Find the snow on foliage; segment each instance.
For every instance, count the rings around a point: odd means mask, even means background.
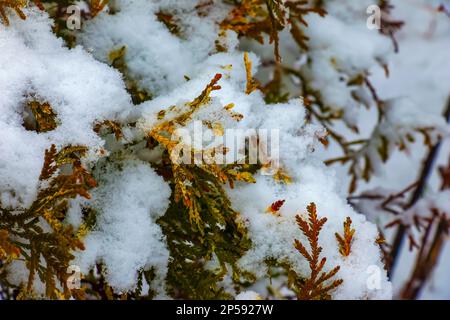
[[[0,141],[0,175],[2,179],[0,187],[2,207],[28,206],[36,195],[36,189],[41,168],[45,149],[52,144],[62,146],[71,144],[88,146],[90,154],[88,159],[95,161],[99,156],[104,143],[91,128],[94,122],[109,119],[119,120],[129,111],[130,101],[118,73],[94,59],[80,47],[70,50],[64,47],[62,41],[51,32],[51,22],[46,14],[34,9],[25,11],[28,18],[24,21],[12,16],[10,27],[0,26],[1,71],[0,80],[0,89],[2,93],[0,123],[2,130]],[[26,107],[28,102],[34,100],[50,104],[56,114],[57,127],[51,131],[39,133],[25,128],[24,121],[31,111]]]
[[[237,299],[255,299],[265,295],[264,290],[258,291],[258,282],[268,281],[271,267],[285,267],[303,279],[311,276],[311,264],[294,245],[295,239],[313,248],[312,239],[299,229],[298,217],[308,220],[307,206],[314,202],[319,218],[327,218],[317,240],[321,248],[320,257],[327,257],[322,271],[333,273],[336,286],[319,297],[338,299],[390,299],[393,292],[382,261],[377,226],[353,209],[346,201],[344,188],[333,169],[326,166],[315,152],[326,144],[326,129],[319,123],[311,122],[307,101],[297,98],[269,102],[263,90],[246,91],[250,75],[254,75],[262,68],[257,48],[247,56],[252,62],[251,70],[247,69],[235,30],[221,30],[221,22],[228,18],[233,6],[220,1],[204,9],[195,1],[152,1],[116,0],[94,18],[84,22],[82,31],[76,34],[78,46],[69,50],[51,30],[52,21],[46,13],[35,8],[24,9],[26,20],[10,16],[10,26],[0,25],[0,128],[0,202],[2,209],[27,208],[37,196],[45,150],[51,146],[83,145],[89,149],[82,164],[92,172],[97,184],[88,197],[70,200],[64,223],[85,231],[81,236],[85,250],[76,251],[72,264],[80,266],[84,275],[102,264],[104,280],[116,294],[134,294],[150,287],[158,297],[190,297],[189,292],[196,283],[185,283],[173,276],[180,268],[173,264],[181,259],[192,269],[205,268],[204,261],[218,259],[218,274],[212,268],[208,271],[218,278],[218,291]],[[366,28],[365,9],[372,1],[338,5],[335,1],[323,1],[328,14],[324,17],[313,13],[307,15],[308,59],[304,61],[300,53],[295,53],[300,75],[324,106],[333,106],[327,112],[339,114],[350,128],[357,126],[358,110],[363,104],[371,104],[370,89],[353,80],[365,78],[371,68],[383,69],[394,51],[390,38]],[[219,167],[199,165],[188,170],[173,164],[166,155],[173,146],[164,140],[166,134],[182,128],[194,136],[196,121],[201,121],[205,135],[189,143],[196,149],[203,148],[226,129],[278,129],[280,138],[279,169],[274,175],[268,175],[260,168],[248,172],[241,168],[227,171]],[[379,140],[388,139],[389,154],[412,131],[433,128],[426,136],[433,142],[447,132],[445,121],[437,116],[414,112],[402,101],[394,101],[386,106],[384,119],[374,131],[374,144],[369,143],[358,155],[369,157],[375,172],[381,161]],[[243,232],[236,253],[220,252],[213,241],[222,241],[220,230]],[[207,191],[192,191],[201,179],[218,179],[219,185],[207,181],[215,193],[211,201],[224,198],[222,206],[203,204]],[[335,234],[343,234],[344,221],[351,221],[355,233],[348,241],[347,255],[342,254]],[[7,269],[15,285],[28,282],[28,277],[24,266],[12,262]],[[180,250],[180,243],[188,247],[206,248],[206,254],[194,261]],[[239,277],[249,276],[254,285],[253,291],[240,292]],[[48,119],[46,130],[27,124],[33,116]],[[182,204],[189,209],[177,212],[177,218],[168,225],[164,217]],[[210,209],[218,227],[209,225],[202,210]],[[45,115],[35,113],[31,103],[48,106]],[[183,220],[188,211],[193,230],[186,233]],[[166,233],[171,227],[182,235],[175,241]],[[88,209],[96,216],[90,225],[86,220]],[[292,45],[281,43],[281,52],[292,51]],[[143,285],[142,274],[153,270],[153,274]],[[42,286],[33,285],[38,294],[44,294]],[[227,276],[237,285],[225,284]],[[375,274],[376,286],[369,285]],[[256,131],[251,131],[250,136],[258,138]],[[229,215],[224,218],[218,207]],[[219,34],[222,49],[218,51]]]
[[[89,269],[98,261],[104,262],[108,268],[106,278],[109,284],[121,291],[125,291],[136,286],[139,270],[154,267],[157,272],[157,279],[160,287],[167,271],[167,263],[169,256],[160,227],[156,224],[156,220],[167,211],[170,188],[146,163],[136,161],[126,161],[120,169],[116,167],[103,169],[100,173],[101,177],[99,181],[102,186],[93,192],[94,208],[98,208],[99,212],[97,219],[98,228],[87,236],[85,240],[86,249],[75,263],[80,266],[83,273],[88,273]]]

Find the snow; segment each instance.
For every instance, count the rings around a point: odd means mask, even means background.
[[[335,192],[336,184],[331,177],[326,174],[327,168],[317,168],[303,164],[299,174],[301,183],[294,183],[286,187],[275,184],[270,177],[258,176],[256,184],[243,186],[228,191],[232,201],[247,223],[254,245],[252,249],[241,259],[240,265],[249,270],[257,270],[258,277],[263,277],[267,269],[263,267],[265,259],[269,257],[276,258],[280,261],[289,261],[299,273],[308,274],[308,264],[296,250],[293,246],[294,238],[307,244],[307,239],[303,236],[295,222],[295,216],[298,214],[305,215],[306,207],[311,201],[316,203],[319,217],[326,216],[328,220],[319,238],[319,243],[323,248],[323,256],[328,258],[325,267],[326,272],[339,265],[341,269],[336,276],[345,280],[343,284],[332,294],[335,299],[389,299],[392,293],[390,284],[387,280],[385,272],[381,263],[379,250],[374,241],[377,236],[377,229],[362,216],[355,213]],[[334,232],[342,233],[342,225],[347,216],[351,216],[356,233],[352,247],[352,254],[348,257],[343,257],[339,254]],[[371,290],[367,287],[368,275],[367,271],[372,265],[380,269],[380,290]],[[266,209],[275,201],[281,199],[286,200],[277,216],[267,213]],[[251,200],[256,198],[265,200],[256,204]]]
[[[126,45],[127,49],[125,60],[130,71],[141,87],[149,89],[152,94],[157,95],[168,93],[187,80],[183,76],[191,76],[194,66],[205,60],[214,48],[214,41],[219,30],[210,18],[203,19],[192,13],[199,2],[190,0],[181,2],[165,1],[133,1],[117,1],[117,13],[113,15],[102,13],[98,18],[87,24],[81,37],[81,43],[92,52],[96,58],[107,63],[109,53]],[[155,13],[159,12],[176,13],[183,24],[182,33],[188,35],[185,39],[181,39],[175,35],[171,34],[162,22],[158,21]],[[227,10],[221,10],[223,5],[217,5],[211,15],[218,20],[225,18]]]
[[[365,10],[368,6],[361,4],[339,4],[327,1],[327,8],[331,14],[323,18],[317,15],[309,15],[306,19],[309,27],[305,29],[305,34],[311,39],[308,43],[310,51],[310,61],[302,66],[302,71],[310,83],[312,89],[319,91],[324,104],[335,110],[344,110],[345,120],[351,125],[356,124],[359,104],[354,100],[353,95],[358,88],[347,85],[347,81],[353,78],[359,74],[363,74],[375,65],[380,65],[386,61],[392,52],[392,46],[389,39],[367,28]],[[345,10],[345,19],[338,17],[344,15],[343,10]],[[337,10],[337,16],[332,15]]]
[[[261,300],[261,297],[256,292],[252,291],[246,291],[241,293],[236,296],[236,300]]]
[[[259,280],[268,278],[264,261],[270,258],[288,261],[300,275],[309,275],[309,265],[293,246],[294,240],[307,241],[295,223],[295,215],[305,215],[306,205],[316,203],[319,216],[328,218],[318,242],[323,247],[322,256],[327,257],[325,271],[341,266],[337,276],[345,281],[331,294],[334,299],[391,299],[394,290],[384,270],[379,247],[375,242],[378,236],[377,219],[360,214],[347,203],[342,173],[322,164],[323,147],[317,139],[325,133],[321,126],[307,121],[305,107],[300,99],[292,99],[285,103],[266,104],[260,91],[245,95],[246,77],[242,49],[234,32],[228,32],[225,40],[229,52],[217,53],[215,47],[220,21],[226,17],[230,8],[227,4],[216,4],[202,17],[195,10],[198,1],[151,1],[119,0],[114,2],[116,14],[101,13],[94,19],[85,23],[77,39],[79,46],[69,50],[51,31],[51,21],[46,14],[34,9],[26,10],[27,20],[11,17],[11,27],[0,26],[0,129],[0,203],[6,207],[26,207],[34,200],[45,149],[54,143],[59,147],[71,144],[88,146],[89,152],[84,164],[94,171],[99,187],[93,190],[91,201],[76,199],[72,201],[66,222],[79,227],[82,221],[81,207],[87,204],[97,211],[97,222],[84,240],[86,250],[76,253],[74,264],[79,265],[85,275],[97,262],[106,265],[106,281],[119,293],[136,289],[138,272],[154,267],[157,277],[151,284],[160,297],[166,298],[165,281],[170,255],[157,220],[168,208],[171,188],[151,167],[149,163],[158,161],[162,150],[147,150],[140,145],[127,148],[126,143],[142,139],[160,120],[156,114],[166,109],[166,120],[199,95],[215,74],[221,73],[220,90],[211,92],[211,101],[197,111],[188,125],[176,124],[191,134],[195,133],[195,121],[212,121],[227,129],[259,129],[280,130],[280,165],[293,181],[289,184],[277,183],[272,176],[258,173],[254,184],[237,183],[234,189],[225,189],[249,231],[253,246],[238,262],[240,267],[255,274]],[[384,135],[396,143],[412,130],[423,127],[433,127],[432,140],[449,135],[448,128],[440,114],[449,90],[450,61],[441,53],[430,59],[434,52],[449,52],[448,29],[440,16],[431,38],[413,37],[417,31],[407,24],[400,40],[400,55],[394,55],[391,40],[366,27],[366,8],[372,1],[344,3],[325,1],[329,16],[307,15],[310,58],[306,61],[286,43],[281,52],[289,51],[314,90],[319,90],[324,103],[335,110],[343,110],[346,124],[362,123],[363,131],[373,127],[373,114],[361,115],[362,104],[354,99],[355,94],[368,97],[368,90],[346,85],[349,79],[369,72],[381,98],[389,100],[386,110],[386,121],[376,128],[375,135]],[[57,115],[58,127],[44,134],[26,130],[22,125],[25,101],[30,94],[50,104]],[[378,175],[366,188],[386,184],[395,188],[412,179],[401,156],[394,156],[385,167],[376,154],[377,145],[369,145],[368,151]],[[124,58],[131,77],[152,94],[152,100],[133,107],[120,73],[109,66],[109,53],[124,46],[128,49]],[[93,131],[94,123],[107,119],[125,123],[131,119],[137,121],[137,126],[125,128],[123,142],[102,138]],[[340,255],[335,233],[343,231],[343,223],[349,216],[356,231],[349,257]],[[173,14],[179,23],[181,36],[173,35],[155,15],[158,11]],[[419,207],[433,204],[444,210],[450,207],[448,191],[418,203]],[[252,75],[257,72],[270,47],[254,51],[251,44]],[[16,262],[10,268],[12,281],[17,284],[26,279],[24,265]],[[277,215],[269,214],[266,209],[276,200],[286,200]],[[192,142],[194,146],[211,142],[211,129],[203,125],[206,136]],[[399,8],[420,16],[409,1],[395,1]],[[223,107],[234,102],[233,111],[243,115],[242,121],[235,121]],[[237,295],[235,299],[258,299],[262,293],[248,291]],[[393,167],[398,181],[390,181],[387,170]],[[381,65],[387,63],[392,74],[386,79]],[[377,282],[375,287],[368,285],[375,273]],[[420,87],[421,95],[413,94]]]
[[[71,144],[88,146],[90,151],[87,160],[94,161],[98,159],[104,143],[95,133],[92,128],[94,122],[106,119],[119,120],[123,119],[131,106],[130,99],[125,90],[119,73],[92,58],[81,46],[71,50],[64,48],[61,40],[56,38],[51,31],[50,21],[47,15],[36,10],[26,10],[28,18],[24,22],[16,17],[11,17],[11,27],[0,26],[0,50],[1,54],[0,69],[0,90],[2,94],[0,101],[0,125],[2,132],[0,139],[0,175],[2,179],[0,186],[0,198],[4,207],[29,206],[36,194],[36,189],[45,151],[52,143],[58,147]],[[23,125],[24,105],[29,95],[33,95],[42,102],[48,102],[57,114],[58,127],[54,130],[44,133],[27,131]]]
[[[450,147],[448,137],[448,125],[443,129],[442,114],[447,103],[450,91],[450,61],[447,54],[450,50],[450,42],[448,36],[450,29],[449,19],[445,14],[436,12],[435,8],[442,3],[448,8],[448,1],[397,0],[391,2],[395,6],[394,15],[398,20],[402,20],[406,23],[397,36],[399,43],[399,53],[392,56],[389,62],[390,75],[387,79],[382,69],[372,69],[370,78],[381,99],[386,99],[401,103],[392,123],[399,122],[407,125],[414,125],[424,121],[429,121],[433,116],[437,121],[435,125],[444,135],[440,152],[434,168],[447,164]],[[403,189],[415,181],[423,160],[428,150],[419,142],[411,145],[407,153],[396,152],[363,190],[370,190],[374,189],[376,194],[379,186],[387,187],[385,194],[395,193]],[[449,252],[447,243],[442,252],[435,271],[431,274],[431,278],[419,298],[428,299],[446,299],[450,296],[447,288],[448,276],[445,270],[448,270]],[[416,251],[409,252],[407,240],[398,259],[400,263],[392,276],[395,296],[402,289],[403,285],[410,275],[411,268],[414,264]],[[428,182],[425,191],[425,198],[416,205],[425,204],[430,206],[430,201],[437,197],[446,202],[446,192],[442,193],[438,192],[441,182],[436,169]],[[368,212],[379,221],[381,227],[393,219],[385,215],[375,208],[361,209],[361,212]],[[371,116],[361,117],[359,122],[370,128]],[[426,214],[424,210],[412,210],[410,212]],[[406,221],[412,217],[410,213],[405,217]],[[387,229],[387,235],[391,234]]]
[[[103,262],[107,269],[106,280],[117,292],[128,291],[137,284],[138,271],[145,270],[155,267],[156,273],[156,278],[152,284],[159,294],[164,294],[164,283],[169,255],[165,242],[165,238],[156,220],[164,214],[169,205],[170,187],[146,163],[136,160],[129,160],[122,164],[121,170],[116,167],[107,167],[102,170],[100,181],[102,186],[95,190],[93,197],[94,210],[98,210],[96,226],[85,239],[86,250],[81,253],[75,261],[75,265],[80,265],[82,273],[86,273],[98,262]]]

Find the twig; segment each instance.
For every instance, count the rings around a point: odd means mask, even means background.
[[[436,264],[443,245],[445,236],[448,233],[449,223],[444,215],[438,218],[438,224],[430,245],[428,241],[431,232],[431,228],[436,219],[436,215],[431,219],[423,237],[421,248],[417,256],[415,267],[411,277],[405,287],[402,291],[401,296],[402,299],[416,299],[422,290],[428,278]]]
[[[428,179],[431,174],[433,167],[441,146],[442,140],[443,139],[439,139],[437,143],[431,149],[424,163],[419,180],[417,187],[414,192],[410,200],[408,206],[404,209],[408,209],[415,205],[417,201],[421,198],[425,189]],[[392,247],[391,256],[391,264],[388,268],[388,272],[389,276],[391,276],[398,258],[405,236],[406,227],[402,224],[400,224],[397,230]],[[450,97],[449,97],[444,115],[447,122],[450,122]]]

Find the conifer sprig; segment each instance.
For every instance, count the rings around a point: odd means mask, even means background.
[[[13,257],[18,256],[24,259],[29,270],[28,282],[21,292],[21,297],[25,298],[31,296],[36,274],[45,285],[46,297],[55,299],[70,298],[71,292],[67,285],[68,274],[67,269],[74,257],[73,250],[84,250],[84,246],[73,227],[63,223],[68,207],[68,200],[79,196],[90,198],[88,190],[96,186],[96,182],[81,164],[81,158],[87,149],[81,146],[67,146],[58,151],[53,144],[45,153],[43,166],[39,180],[41,181],[40,189],[35,200],[28,209],[12,210],[0,207],[0,251]],[[62,292],[57,287],[56,281],[59,282]],[[7,234],[2,230],[8,230]]]
[[[185,125],[190,122],[194,113],[202,107],[207,105],[210,101],[211,92],[222,89],[218,83],[222,76],[221,74],[216,74],[210,82],[200,94],[190,102],[186,103],[187,109],[171,118],[167,119],[168,115],[166,111],[162,110],[157,117],[162,121],[149,132],[148,137],[161,145],[171,157],[169,157],[171,162],[171,177],[175,186],[174,197],[175,202],[182,200],[183,204],[189,209],[189,215],[191,222],[197,225],[199,231],[203,232],[203,224],[201,220],[201,206],[202,190],[198,188],[202,184],[198,179],[193,169],[197,167],[206,174],[206,177],[212,178],[222,184],[229,183],[232,188],[235,181],[255,182],[248,165],[242,164],[233,164],[222,166],[215,164],[206,164],[194,165],[180,164],[172,161],[173,151],[180,142],[171,140],[171,136],[179,125]],[[221,194],[226,197],[222,189]],[[175,108],[169,108],[172,112]],[[190,152],[194,153],[195,149]]]
[[[344,256],[349,256],[351,251],[351,246],[352,242],[355,231],[356,230],[351,227],[352,221],[350,217],[347,217],[344,223],[343,222],[344,229],[344,233],[342,237],[339,233],[335,233],[335,236],[339,245],[339,252]]]
[[[246,73],[246,80],[247,78],[245,94],[246,93],[247,94],[253,93],[252,92],[258,88],[258,84],[256,79],[253,78],[252,73],[252,61],[249,59],[247,51],[244,54],[244,62]]]
[[[285,200],[278,200],[274,202],[266,209],[266,212],[271,213],[275,215],[279,215],[279,211],[285,202]]]
[[[102,129],[106,129],[114,134],[116,140],[120,140],[123,136],[123,133],[121,125],[117,121],[109,120],[104,120],[104,121],[96,123],[94,126],[94,130],[97,134],[101,134]]]
[[[330,292],[344,282],[342,279],[336,279],[329,282],[339,271],[340,267],[338,266],[327,272],[322,271],[326,262],[326,257],[320,258],[322,248],[318,243],[320,231],[327,220],[327,218],[323,218],[319,219],[317,215],[316,205],[312,202],[307,208],[308,216],[308,220],[303,219],[300,215],[295,216],[297,223],[300,229],[307,238],[310,246],[310,252],[299,240],[295,240],[294,245],[301,255],[308,261],[311,272],[309,278],[296,281],[296,291],[298,299],[302,300],[331,299]]]
[[[10,239],[9,238],[9,234],[8,230],[0,229],[0,259],[5,261],[8,262],[11,260],[18,258],[20,254],[20,250],[13,244],[12,244]]]
[[[255,40],[262,44],[264,43],[264,33],[270,37],[270,43],[274,43],[274,55],[277,63],[281,62],[281,58],[279,50],[279,38],[278,33],[284,29],[288,24],[291,28],[291,33],[301,48],[307,49],[306,43],[308,39],[303,33],[297,23],[307,26],[304,16],[310,13],[315,13],[324,16],[327,12],[318,4],[310,6],[308,1],[294,1],[290,0],[286,1],[274,0],[244,0],[237,3],[229,15],[221,24],[222,30],[233,30],[240,36],[244,36]]]
[[[160,111],[157,117],[160,122],[148,133],[149,147],[160,146],[165,150],[161,164],[156,165],[157,172],[170,182],[173,189],[172,203],[165,215],[158,221],[166,236],[172,259],[169,265],[167,281],[174,297],[196,299],[231,298],[217,283],[223,279],[231,266],[234,281],[238,282],[242,274],[237,266],[237,262],[251,246],[245,226],[240,220],[240,214],[233,209],[230,201],[224,189],[224,184],[228,183],[233,188],[235,181],[255,182],[252,175],[256,169],[249,164],[187,164],[175,162],[171,154],[179,142],[171,140],[171,136],[179,125],[184,126],[191,121],[196,111],[209,105],[212,92],[222,88],[217,84],[223,75],[217,73],[206,87],[196,98],[180,107],[173,107]],[[217,271],[204,270],[204,264],[216,256],[221,266]],[[229,111],[232,105],[224,106],[224,111]]]

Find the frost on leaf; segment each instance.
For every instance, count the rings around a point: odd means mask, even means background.
[[[160,11],[161,12],[157,12],[156,15],[159,21],[164,24],[171,33],[175,35],[180,35],[180,29],[178,25],[174,22],[174,16],[168,13],[167,13]]]
[[[265,292],[252,293],[267,280],[293,290],[298,299],[390,297],[388,277],[382,277],[383,290],[368,293],[363,276],[351,280],[351,274],[363,274],[367,265],[382,266],[377,245],[361,251],[361,244],[375,242],[376,226],[356,218],[358,214],[346,206],[333,174],[322,165],[318,148],[328,144],[327,137],[345,148],[341,162],[353,164],[356,179],[369,179],[378,164],[390,158],[393,145],[408,146],[410,123],[392,128],[398,119],[371,91],[383,114],[370,141],[347,141],[333,130],[338,120],[350,125],[348,102],[359,99],[357,90],[370,89],[368,72],[387,51],[383,48],[361,53],[363,63],[353,57],[355,50],[346,39],[364,40],[368,33],[355,31],[343,4],[338,13],[329,10],[333,1],[248,0],[238,1],[80,1],[83,30],[68,32],[66,9],[73,1],[43,1],[48,12],[25,8],[21,1],[0,1],[4,22],[13,10],[27,21],[14,20],[13,27],[0,29],[7,44],[1,54],[9,61],[29,59],[29,64],[8,63],[0,84],[7,97],[0,102],[5,126],[6,166],[0,163],[5,180],[0,187],[0,299],[3,289],[20,291],[19,298],[149,299],[154,298],[196,299],[268,298]],[[281,130],[280,159],[276,158],[273,146],[265,141],[262,152],[268,162],[248,164],[249,156],[224,162],[202,161],[217,155],[230,156],[233,150],[219,140],[228,135],[228,129],[255,130],[242,146],[247,153],[251,142],[265,140],[260,130]],[[319,220],[314,203],[308,206],[308,217],[297,216],[299,232],[295,223],[295,203],[319,202],[324,206],[346,213]],[[67,289],[67,266],[77,264],[82,270],[81,290]],[[179,130],[194,134],[197,122],[210,135],[192,143],[177,136]],[[39,97],[27,104],[22,128],[21,109],[24,92],[39,92]],[[429,134],[428,144],[436,137],[429,133],[434,121],[424,122],[414,128]],[[201,152],[201,162],[179,162],[177,156],[189,156],[193,160]],[[337,30],[348,37],[330,37],[323,30]],[[291,291],[279,290],[278,298],[294,298]],[[327,89],[344,101],[327,100]],[[204,147],[204,143],[214,139],[214,147]],[[358,237],[350,219],[357,221]],[[273,46],[258,45],[267,39]],[[41,172],[41,156],[47,147]],[[19,179],[19,173],[34,179]],[[385,38],[373,31],[374,39]],[[274,168],[273,176],[264,174]]]

